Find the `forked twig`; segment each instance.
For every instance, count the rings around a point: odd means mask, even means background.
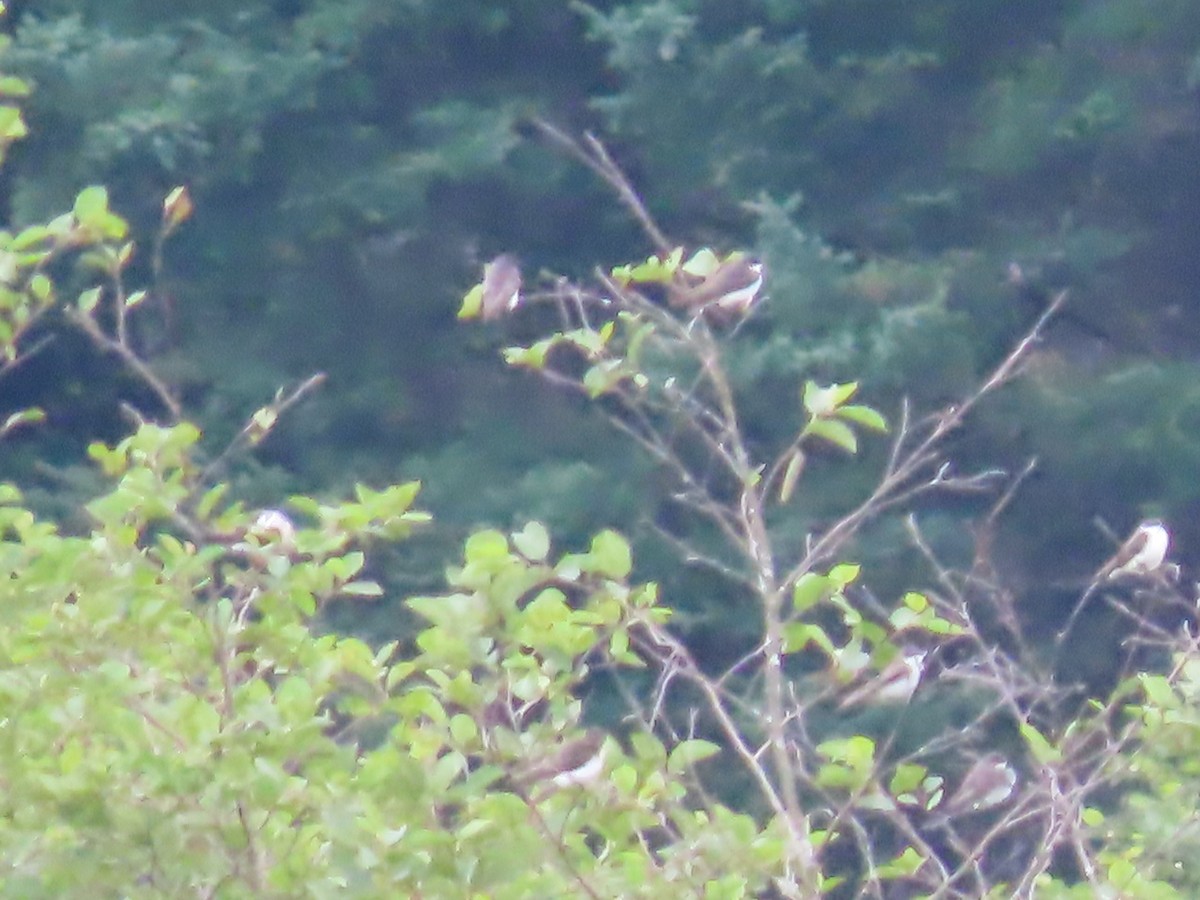
[[[658,226],[620,167],[614,161],[601,141],[589,132],[584,135],[585,146],[544,119],[534,116],[529,122],[534,128],[596,174],[616,192],[618,197],[631,213],[660,253],[669,253],[675,246]]]

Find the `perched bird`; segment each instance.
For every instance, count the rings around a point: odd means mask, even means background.
[[[1108,561],[1097,571],[1071,612],[1056,639],[1056,646],[1064,644],[1090,598],[1107,583],[1122,578],[1155,576],[1159,578],[1174,581],[1179,578],[1179,566],[1165,562],[1170,543],[1170,535],[1163,522],[1156,518],[1141,523]]]
[[[950,816],[969,814],[997,807],[1006,801],[1013,795],[1017,782],[1017,773],[1001,753],[990,752],[977,759],[967,771],[955,792],[940,805],[940,811]]]
[[[485,264],[482,284],[481,315],[485,321],[496,320],[513,311],[520,304],[522,281],[519,264],[516,258],[510,254],[502,254]]]
[[[1093,583],[1129,576],[1144,576],[1157,573],[1163,566],[1170,543],[1170,535],[1162,521],[1154,519],[1141,523],[1113,556],[1094,576]]]
[[[256,517],[254,521],[247,530],[247,536],[253,537],[260,545],[275,544],[289,551],[295,548],[295,527],[286,513],[276,509],[263,509]]]
[[[764,268],[762,263],[739,252],[731,255],[705,276],[692,276],[690,280],[672,285],[668,293],[669,302],[673,307],[698,311],[716,310],[723,314],[732,315],[745,313],[756,300],[763,284]]]
[[[537,788],[534,800],[540,800],[554,791],[574,786],[586,786],[598,782],[605,770],[607,733],[598,729],[589,729],[576,739],[564,742],[554,753],[533,763],[515,775],[515,781],[523,788]]]
[[[910,651],[906,655],[898,657],[883,668],[878,675],[852,691],[838,703],[838,709],[844,709],[860,705],[906,704],[916,690],[923,676],[927,651]]]

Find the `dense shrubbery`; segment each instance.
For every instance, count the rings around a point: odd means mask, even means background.
[[[976,28],[966,51],[957,31],[996,6],[929,3],[878,28],[830,3],[760,11],[763,25],[669,2],[589,10],[578,20],[609,52],[610,96],[598,98],[586,54],[546,62],[556,78],[490,64],[516,32],[543,49],[574,41],[560,7],[491,15],[434,4],[209,5],[186,22],[135,3],[22,8],[13,61],[39,82],[38,138],[6,185],[13,230],[0,233],[1,335],[8,400],[47,399],[49,415],[17,408],[2,426],[16,483],[0,491],[6,617],[0,628],[0,892],[9,895],[710,896],[1188,896],[1195,891],[1194,601],[1187,580],[1075,584],[1064,521],[1083,487],[1122,516],[1152,497],[1177,510],[1192,501],[1189,366],[1127,368],[1127,355],[1162,343],[1192,312],[1167,289],[1178,269],[1154,266],[1156,221],[1185,205],[1155,189],[1192,159],[1190,5],[1092,2],[1032,8],[1003,34]],[[524,303],[485,318],[520,342],[505,357],[552,388],[500,397],[491,370],[454,340],[428,341],[476,240],[498,246],[500,235],[568,276],[528,276]],[[375,490],[349,483],[364,470],[385,485],[393,467],[370,441],[403,433],[441,506],[465,522],[532,507],[549,523],[473,532],[440,588],[406,599],[393,588],[406,561],[428,585],[437,555],[394,556],[392,545],[426,522],[412,483]],[[753,232],[773,271],[767,308],[698,310],[669,293],[724,254],[676,255],[654,219],[717,245]],[[586,94],[655,190],[644,202],[599,141],[577,143],[530,109],[576,105]],[[645,235],[606,222],[565,161],[574,155],[615,188]],[[329,476],[329,484],[294,497],[248,461],[255,454]],[[430,450],[455,430],[449,411],[505,423],[505,441]],[[1012,794],[976,809],[963,784],[1001,762]],[[4,79],[0,143],[24,137],[21,81]],[[880,704],[860,703],[859,684],[876,674],[924,675]],[[139,249],[92,174],[117,183],[149,241]],[[578,413],[578,397],[645,452],[633,463]],[[185,175],[207,209],[172,267],[164,244],[192,213]],[[1059,636],[1029,601],[1088,605]],[[1163,306],[1114,303],[1149,268]],[[330,633],[370,605],[375,643]],[[528,460],[544,453],[528,478],[494,478],[491,459]],[[226,404],[261,404],[287,372],[301,377],[239,423]],[[599,510],[638,529],[638,543],[594,525]],[[321,397],[312,362],[332,362],[342,383]],[[377,389],[398,372],[417,387],[408,398]],[[577,278],[599,256],[640,261]],[[423,55],[453,33],[458,62]],[[570,152],[548,165],[530,136]],[[563,246],[565,232],[594,237],[594,246]],[[1033,450],[1049,478],[1025,478]],[[428,261],[425,287],[403,280]],[[418,298],[397,314],[398,285]],[[1014,352],[1000,348],[1037,320]],[[586,750],[578,770],[558,758]]]
[[[758,622],[758,646],[721,672],[704,668],[675,633],[655,585],[633,583],[630,545],[614,531],[598,533],[584,552],[558,552],[544,526],[472,534],[445,593],[406,601],[424,624],[411,644],[377,648],[312,627],[333,598],[370,602],[382,589],[364,574],[365,550],[406,536],[429,518],[413,509],[417,484],[356,490],[354,500],[331,504],[298,495],[278,508],[245,509],[215,477],[230,456],[258,444],[314,380],[257,411],[226,450],[206,453],[171,392],[129,345],[131,322],[155,298],[123,287],[133,249],[103,190],[88,188],[68,215],[3,238],[9,263],[10,366],[22,364],[22,324],[55,310],[144,381],[167,424],[137,421],[130,437],[88,451],[108,487],[85,504],[86,526],[74,534],[24,508],[18,488],[4,485],[0,508],[7,613],[0,634],[0,774],[5,784],[0,839],[4,894],[171,896],[662,896],[979,896],[989,891],[1054,896],[1078,881],[1091,895],[1168,896],[1192,882],[1170,863],[1190,846],[1190,831],[1148,848],[1144,838],[1190,794],[1172,760],[1191,749],[1185,709],[1198,652],[1103,592],[1138,624],[1138,640],[1180,654],[1170,675],[1139,675],[1143,654],[1128,659],[1131,676],[1103,698],[1081,707],[1026,648],[1007,594],[975,573],[944,571],[939,591],[880,604],[860,584],[860,567],[836,561],[865,522],[928,491],[970,489],[980,478],[953,474],[939,447],[975,405],[1014,376],[1036,330],[977,392],[925,423],[900,422],[889,467],[871,496],[799,551],[774,543],[769,510],[789,503],[821,443],[854,453],[862,434],[887,428],[877,411],[850,402],[857,386],[805,384],[791,416],[795,429],[772,463],[746,443],[708,307],[671,311],[643,292],[716,265],[716,256],[669,257],[618,270],[595,288],[560,280],[526,293],[513,315],[540,301],[558,306],[562,324],[537,343],[508,350],[507,358],[604,402],[614,424],[663,463],[679,487],[680,517],[663,533],[682,553],[681,563],[740,584],[745,616]],[[74,262],[102,279],[66,302],[46,273]],[[967,789],[977,767],[999,763],[1011,777],[997,802]],[[901,663],[918,676],[898,693],[855,688]],[[191,212],[186,192],[174,191],[163,206],[162,238]],[[622,709],[603,709],[586,687],[601,678],[616,686]],[[1171,586],[1142,583],[1135,594],[1163,604],[1179,600]],[[1007,731],[1002,756],[984,755],[982,744]],[[1140,785],[1108,825],[1102,810]],[[747,310],[715,314],[714,327],[730,328]],[[9,420],[9,430],[37,421],[28,411]],[[879,707],[861,720],[847,716],[862,703]]]

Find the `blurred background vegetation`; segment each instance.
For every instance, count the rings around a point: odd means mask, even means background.
[[[495,252],[518,253],[530,275],[542,269],[578,276],[648,254],[644,239],[603,185],[527,127],[535,115],[573,132],[591,128],[609,145],[671,237],[687,246],[752,247],[770,266],[769,304],[737,337],[732,353],[750,436],[768,446],[797,422],[801,380],[862,380],[862,399],[894,415],[904,397],[924,413],[964,395],[1061,289],[1071,295],[1024,381],[975,415],[951,448],[957,470],[1038,466],[1007,511],[992,552],[1034,630],[1060,624],[1088,576],[1111,550],[1095,517],[1122,533],[1151,512],[1174,524],[1180,561],[1191,566],[1200,543],[1200,300],[1200,7],[1191,0],[663,0],[642,3],[446,0],[13,0],[5,67],[34,83],[29,130],[0,179],[0,210],[16,227],[58,212],[87,184],[107,184],[116,209],[150,234],[169,189],[187,183],[199,212],[168,249],[160,308],[142,319],[141,348],[182,394],[218,449],[280,385],[323,370],[330,381],[232,476],[250,502],[293,492],[340,493],[355,479],[378,485],[419,477],[436,526],[378,565],[396,597],[440,586],[443,567],[470,528],[540,519],[566,544],[612,525],[636,538],[642,577],[660,578],[696,650],[715,664],[738,651],[743,617],[724,586],[672,562],[650,526],[673,516],[657,472],[583,404],[499,363],[500,329],[456,326],[459,299]],[[50,423],[9,443],[0,474],[39,485],[46,509],[71,509],[87,441],[116,436],[120,399],[152,407],[106,358],[64,335],[4,384],[5,407],[45,406]],[[835,454],[812,460],[803,487],[775,525],[797,545],[868,490],[886,453],[880,444],[849,464]],[[873,590],[884,598],[931,582],[898,522],[880,521],[855,550]],[[967,566],[975,551],[968,525],[995,496],[958,496],[927,503],[917,512],[939,554]],[[404,631],[397,604],[336,624],[379,640]]]

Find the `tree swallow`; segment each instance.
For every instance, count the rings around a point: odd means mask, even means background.
[[[597,729],[590,729],[579,737],[565,742],[549,755],[534,762],[516,775],[517,784],[527,788],[538,787],[538,792],[533,799],[540,800],[553,791],[575,786],[584,786],[595,784],[605,772],[607,732]]]
[[[1006,801],[1013,795],[1017,782],[1017,773],[1001,753],[991,752],[981,757],[969,768],[955,792],[940,805],[940,811],[950,816],[969,814],[997,807]]]
[[[744,314],[754,303],[762,287],[764,276],[764,267],[762,263],[740,253],[734,253],[705,276],[693,276],[687,281],[673,285],[669,292],[669,302],[673,307],[700,311],[715,310],[728,315]]]
[[[1093,583],[1129,576],[1144,576],[1154,574],[1162,568],[1169,548],[1170,540],[1169,532],[1160,520],[1155,519],[1142,522],[1114,555],[1096,574]]]
[[[515,310],[521,299],[522,280],[518,260],[510,254],[502,254],[485,264],[482,286],[481,315],[485,321],[493,321]]]
[[[852,691],[838,703],[838,709],[844,709],[860,705],[906,704],[916,690],[924,673],[927,651],[910,651],[905,655],[897,658],[885,666],[878,675]]]

